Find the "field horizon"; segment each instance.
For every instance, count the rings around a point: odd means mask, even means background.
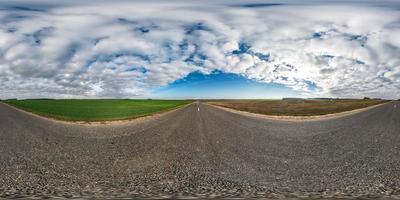
[[[75,121],[94,122],[124,120],[133,119],[172,110],[197,101],[228,108],[260,114],[282,116],[313,116],[338,113],[367,107],[391,101],[390,100],[374,99],[355,99],[321,98],[306,98],[260,99],[187,99],[183,100],[159,99],[53,99],[43,98],[41,99],[28,99],[20,100],[12,99],[0,101],[14,107],[45,117],[66,121]]]

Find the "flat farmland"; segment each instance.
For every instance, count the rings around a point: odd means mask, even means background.
[[[208,103],[215,105],[238,110],[268,115],[287,116],[309,116],[322,115],[336,113],[358,109],[367,107],[383,103],[388,102],[387,100],[381,100],[345,99],[323,100],[305,99],[287,99],[283,100],[222,100],[208,101]]]
[[[2,102],[30,112],[47,117],[69,121],[103,121],[118,120],[131,119],[156,113],[173,109],[192,102],[187,100],[139,100],[117,99],[102,99],[80,100],[76,99],[72,100],[38,99],[31,99],[27,100],[6,100]]]

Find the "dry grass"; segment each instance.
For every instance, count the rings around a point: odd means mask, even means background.
[[[383,103],[387,102],[387,100],[342,100],[338,99],[332,100],[319,100],[298,99],[294,100],[225,100],[207,101],[209,103],[220,106],[248,112],[264,114],[268,115],[287,116],[309,116],[322,115],[343,112],[366,107]]]

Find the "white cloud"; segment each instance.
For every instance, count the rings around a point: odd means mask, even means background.
[[[0,3],[0,51],[0,98],[22,97],[127,97],[146,96],[151,89],[166,85],[197,70],[207,73],[217,70],[238,74],[263,82],[271,82],[283,84],[307,95],[322,96],[355,97],[366,95],[379,97],[398,98],[400,93],[400,12],[387,6],[333,5],[325,6],[317,5],[241,6],[239,1],[222,1],[217,4],[182,1],[163,2],[101,1],[97,4],[60,2],[57,6],[46,1],[40,1],[36,4],[29,4],[25,7],[12,2]],[[246,5],[252,4],[246,1]]]

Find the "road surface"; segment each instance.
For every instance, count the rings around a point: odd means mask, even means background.
[[[275,121],[244,116],[201,103],[195,103],[160,116],[140,121],[116,125],[101,125],[97,126],[77,125],[55,122],[24,113],[0,103],[0,197],[40,197],[53,196],[76,197],[81,196],[140,197],[161,196],[168,197],[272,197],[332,196],[363,195],[369,197],[393,195],[400,195],[400,102],[394,101],[389,103],[357,114],[329,120],[309,122],[295,122]]]

